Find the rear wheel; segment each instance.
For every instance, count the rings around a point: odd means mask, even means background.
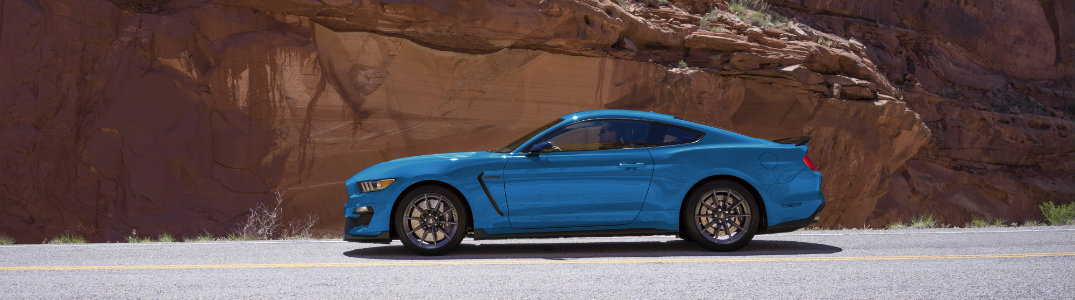
[[[447,253],[459,245],[466,234],[466,228],[469,216],[459,196],[445,188],[437,186],[424,186],[407,193],[392,215],[396,232],[404,246],[409,250],[420,255],[439,255]]]
[[[735,251],[748,244],[755,234],[760,220],[760,211],[754,197],[746,188],[739,184],[731,181],[718,180],[706,183],[694,191],[688,198],[688,202],[681,213],[681,219],[688,238],[706,248],[715,251]]]

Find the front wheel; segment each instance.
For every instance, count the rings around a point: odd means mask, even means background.
[[[459,196],[447,189],[437,186],[427,186],[418,188],[408,193],[394,211],[393,216],[395,230],[401,241],[408,250],[421,255],[443,255],[458,246],[466,234],[466,228],[469,216]]]
[[[760,211],[753,195],[743,186],[735,182],[719,180],[706,183],[691,193],[681,214],[681,220],[685,223],[683,227],[689,239],[710,250],[717,251],[734,251],[740,249],[750,242],[757,230],[760,219]]]

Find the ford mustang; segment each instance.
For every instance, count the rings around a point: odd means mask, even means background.
[[[441,255],[457,247],[466,236],[481,239],[541,237],[633,235],[677,235],[713,251],[733,251],[744,247],[756,234],[784,232],[802,228],[814,222],[824,206],[820,174],[806,155],[809,136],[767,141],[657,113],[622,110],[597,110],[572,113],[547,123],[498,150],[426,155],[402,158],[373,165],[345,180],[349,198],[344,207],[346,241],[387,243],[397,238],[410,251],[423,255]]]

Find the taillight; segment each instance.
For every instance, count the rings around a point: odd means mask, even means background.
[[[804,155],[803,160],[803,161],[806,165],[807,166],[814,171],[818,171],[816,167],[814,165],[809,159],[806,155]]]

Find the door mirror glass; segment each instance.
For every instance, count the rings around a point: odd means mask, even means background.
[[[543,142],[539,142],[532,145],[529,150],[528,155],[536,155],[542,152],[548,152],[545,150],[549,149],[553,149],[554,148],[553,144],[548,141],[541,141]]]

